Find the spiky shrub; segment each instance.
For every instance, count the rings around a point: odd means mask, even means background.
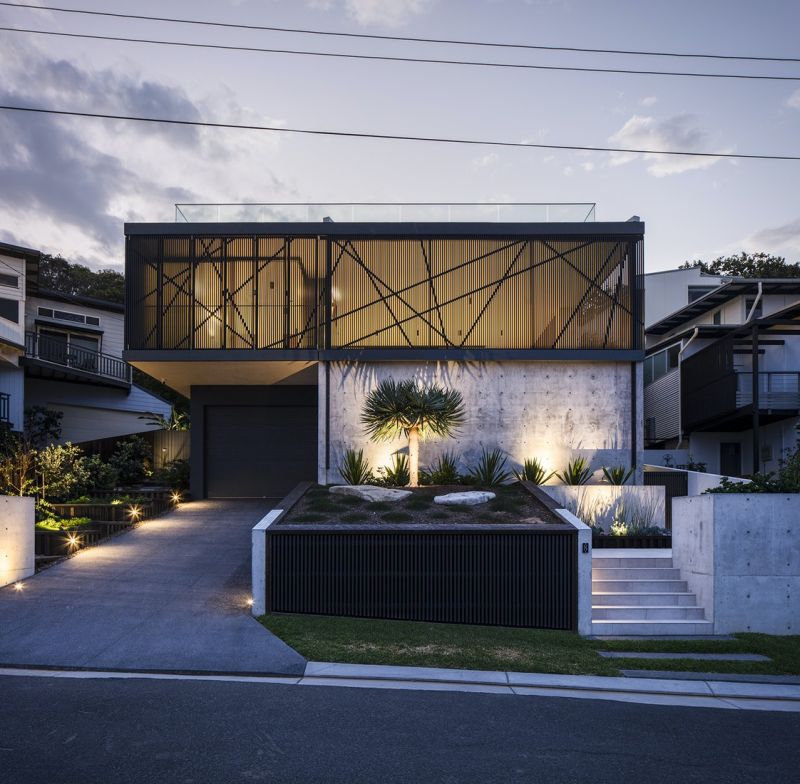
[[[476,465],[470,473],[475,485],[484,486],[493,486],[502,484],[510,478],[510,472],[506,470],[506,455],[499,449],[495,449],[490,452],[484,448]]]
[[[343,459],[338,468],[340,474],[346,484],[355,485],[367,484],[371,482],[373,478],[373,474],[372,469],[368,461],[363,454],[363,448],[356,451],[352,449],[348,449],[344,454]]]
[[[548,473],[537,457],[532,459],[525,459],[521,471],[514,470],[515,475],[519,481],[526,481],[536,485],[542,485],[555,474],[552,472]]]
[[[555,472],[558,479],[567,485],[584,485],[589,481],[593,473],[587,461],[584,457],[578,457],[570,461],[562,472]]]
[[[446,389],[437,385],[421,385],[413,380],[402,380],[386,379],[369,393],[362,412],[361,421],[371,439],[375,441],[389,441],[402,434],[408,438],[409,485],[413,487],[419,486],[419,440],[426,437],[450,437],[463,423],[465,414],[462,395],[458,391]]]
[[[633,468],[627,469],[624,465],[619,466],[605,467],[602,468],[603,478],[607,484],[619,486],[626,484],[633,474],[634,470]]]
[[[392,456],[390,464],[378,469],[380,476],[380,484],[393,487],[403,487],[408,485],[410,480],[408,459],[406,455],[401,453],[397,453]]]
[[[424,477],[425,484],[442,485],[446,485],[457,484],[459,480],[458,460],[455,454],[447,452],[442,455],[429,467],[420,472]]]

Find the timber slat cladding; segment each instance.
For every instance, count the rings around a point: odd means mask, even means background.
[[[642,345],[641,304],[642,240],[608,237],[544,238],[400,238],[252,236],[134,236],[127,238],[128,349],[399,349],[404,348],[538,350],[591,350],[640,349]]]

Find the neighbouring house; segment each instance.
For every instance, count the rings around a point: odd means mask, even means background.
[[[647,356],[644,365],[644,401],[645,441],[648,449],[687,449],[694,462],[701,463],[712,473],[735,476],[776,469],[783,453],[797,443],[800,411],[800,279],[727,279],[698,298],[693,298],[673,312],[648,325],[646,332]],[[646,276],[649,298],[657,299],[662,277]]]
[[[578,212],[563,204],[551,209],[551,220],[536,221],[545,208],[535,205],[397,205],[378,207],[248,205],[230,209],[231,221],[204,222],[223,209],[202,208],[200,222],[180,209],[177,223],[126,223],[126,322],[124,359],[192,399],[191,483],[193,497],[281,497],[301,480],[340,481],[338,467],[347,448],[362,448],[374,467],[385,465],[402,444],[372,444],[366,437],[359,418],[366,395],[383,377],[414,378],[460,389],[465,400],[468,420],[455,439],[423,444],[422,463],[450,449],[469,463],[484,449],[502,448],[514,464],[535,455],[553,470],[575,455],[587,456],[595,467],[622,464],[642,469],[643,223],[637,218],[622,222],[592,222],[593,210]]]
[[[61,440],[79,443],[155,430],[159,427],[140,418],[148,412],[169,418],[171,405],[132,383],[131,368],[122,358],[124,313],[122,305],[88,297],[68,295],[42,289],[38,282],[39,251],[0,243],[0,395],[0,414],[7,412],[7,423],[13,430],[22,431],[24,409],[39,405],[63,413]]]
[[[647,273],[644,278],[645,292],[645,327],[647,328],[722,285],[732,278],[707,274],[696,267],[685,269],[673,269]]]

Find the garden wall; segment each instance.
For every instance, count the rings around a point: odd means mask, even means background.
[[[556,502],[568,510],[583,522],[608,532],[613,521],[622,508],[623,516],[626,520],[632,514],[636,514],[648,521],[647,525],[665,528],[665,492],[663,486],[627,485],[622,486],[606,485],[547,485],[539,487]]]
[[[674,563],[714,625],[714,634],[751,631],[775,634],[800,634],[800,494],[708,494],[698,496],[673,499],[672,555]]]
[[[320,402],[320,460],[319,483],[340,482],[337,469],[347,448],[362,449],[374,468],[388,464],[392,453],[406,446],[403,438],[391,443],[373,443],[365,436],[360,417],[367,395],[381,380],[415,378],[422,382],[433,382],[461,391],[467,414],[465,425],[455,438],[434,440],[421,444],[421,465],[427,464],[446,451],[457,452],[467,467],[475,463],[483,448],[500,448],[508,454],[510,464],[521,464],[525,458],[537,457],[548,470],[562,469],[576,454],[587,457],[596,471],[603,465],[632,465],[632,425],[631,364],[627,362],[549,361],[444,362],[333,362],[320,364],[319,376]],[[634,439],[637,465],[642,467],[642,425],[638,425]],[[641,412],[641,367],[637,367],[637,411]]]
[[[35,570],[34,539],[34,501],[33,497],[0,496],[0,587],[31,576]]]

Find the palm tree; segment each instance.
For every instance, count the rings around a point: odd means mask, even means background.
[[[413,380],[396,381],[392,379],[386,379],[370,392],[365,403],[361,419],[370,438],[375,441],[391,440],[401,433],[408,437],[410,486],[418,487],[419,469],[419,438],[431,435],[441,437],[452,436],[464,421],[463,399],[460,392],[435,385],[419,385]]]

